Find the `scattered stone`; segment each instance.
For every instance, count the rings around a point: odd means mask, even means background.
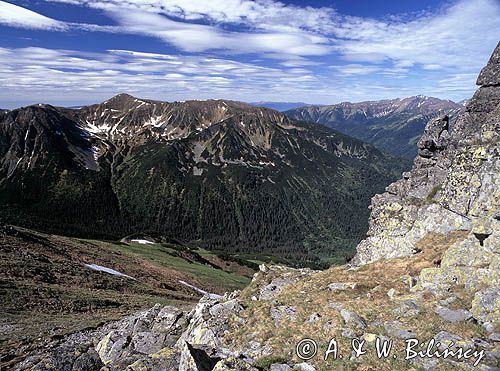
[[[472,318],[472,314],[468,311],[464,309],[459,309],[455,310],[447,308],[442,306],[438,306],[435,310],[436,315],[437,314],[443,319],[449,322],[456,323],[454,322],[459,322],[468,320]]]
[[[447,306],[451,304],[457,300],[457,298],[456,296],[453,296],[446,298],[439,301],[440,304],[444,306]]]
[[[488,339],[493,341],[496,342],[500,342],[500,333],[493,333],[488,336]]]
[[[397,293],[397,291],[393,288],[391,288],[387,293],[388,296],[392,301]]]
[[[307,322],[311,323],[316,322],[319,320],[320,320],[321,316],[319,313],[314,313],[312,314],[311,314]]]
[[[410,290],[413,289],[418,282],[418,278],[414,276],[410,275],[408,275],[407,278],[408,286]]]
[[[418,315],[420,312],[420,307],[417,303],[416,300],[410,300],[412,299],[408,300],[405,300],[398,308],[394,309],[394,313],[400,317],[412,317]]]
[[[364,334],[363,334],[362,338],[369,343],[374,343],[379,335],[371,333],[366,333]]]
[[[258,369],[254,367],[250,364],[240,359],[233,357],[221,360],[211,369],[207,369],[205,370],[220,371],[258,371]],[[199,369],[199,371],[202,371],[206,369]]]
[[[297,311],[295,307],[292,307],[284,305],[279,305],[281,306],[271,308],[270,311],[271,316],[273,319],[276,327],[279,327],[281,322],[284,321],[292,321],[292,322],[296,320],[296,313]]]
[[[316,371],[316,369],[311,365],[305,362],[298,364],[293,367],[293,370],[300,371]]]
[[[366,328],[366,324],[363,318],[361,317],[356,313],[352,311],[350,311],[346,309],[340,309],[340,314],[344,321],[347,326],[356,328],[361,329],[362,329]]]
[[[404,339],[415,338],[416,334],[404,328],[404,326],[401,322],[397,321],[389,321],[391,322],[386,322],[384,325],[385,330],[386,330],[389,337]]]
[[[443,350],[450,346],[453,342],[454,347],[461,346],[459,347],[471,348],[474,346],[474,342],[464,340],[463,338],[455,334],[446,331],[441,331],[433,337],[436,342],[441,344],[438,347],[439,350]]]
[[[299,278],[276,278],[271,281],[271,283],[261,288],[260,291],[259,300],[269,301],[275,299],[284,288],[291,285],[296,282]]]
[[[481,323],[489,322],[494,323],[500,323],[500,287],[499,286],[495,287],[491,287],[487,289],[477,292],[472,303],[472,308],[471,310],[474,317],[477,320]]]
[[[143,358],[144,355],[155,354],[165,348],[171,348],[176,342],[187,325],[187,321],[182,312],[176,307],[155,305],[154,307],[146,311],[141,312],[135,317],[123,323],[121,327],[115,329],[106,334],[98,343],[96,347],[97,352],[104,363],[115,363],[119,361],[123,363],[125,359],[131,364]]]
[[[498,347],[494,350],[488,351],[485,352],[485,360],[494,365],[500,365],[500,350]],[[499,369],[498,368],[494,368],[495,371],[499,371]]]
[[[357,285],[356,283],[348,282],[342,283],[332,283],[328,285],[328,289],[331,291],[335,292],[340,291],[344,291],[348,289],[354,289]]]
[[[272,371],[291,371],[292,369],[289,365],[285,364],[272,364],[269,370]]]
[[[483,328],[488,332],[490,332],[490,333],[495,331],[495,325],[493,323],[489,322],[486,322],[482,323]]]
[[[335,327],[335,322],[331,320],[329,320],[324,323],[323,328],[325,330],[330,330]]]
[[[353,329],[347,328],[346,328],[342,330],[341,335],[346,338],[350,338],[351,339],[356,337],[356,333]]]

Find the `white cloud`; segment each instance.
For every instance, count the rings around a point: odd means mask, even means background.
[[[49,30],[60,30],[66,28],[65,24],[27,9],[2,1],[0,1],[0,24],[15,27],[34,29]]]
[[[127,92],[147,98],[176,99],[184,100],[186,96],[201,99],[220,97],[246,100],[269,87],[270,83],[275,84],[274,94],[279,90],[312,89],[304,82],[312,82],[315,78],[304,69],[278,69],[243,63],[228,59],[140,52],[124,50],[111,50],[101,53],[86,53],[70,50],[57,50],[29,47],[31,48],[0,48],[0,63],[3,67],[0,71],[0,78],[3,88],[0,92],[0,102],[19,101],[28,98],[36,101],[51,102],[64,100],[85,101],[93,101],[106,98],[120,92]],[[233,93],[228,97],[228,90]]]
[[[329,67],[333,69],[338,73],[346,75],[361,75],[370,74],[381,71],[383,69],[380,67],[371,65],[355,64],[348,64],[346,65],[334,65]]]
[[[456,2],[436,13],[421,15],[409,21],[378,21],[352,17],[347,17],[335,30],[337,51],[347,60],[354,61],[370,61],[376,63],[384,60],[392,62],[398,67],[407,67],[419,65],[428,70],[443,68],[456,68],[479,72],[497,43],[500,32],[500,2],[493,0],[467,0]]]
[[[157,38],[176,47],[176,52],[170,55],[120,50],[93,53],[35,48],[25,49],[0,49],[2,91],[0,97],[7,100],[10,95],[47,97],[68,96],[104,97],[115,92],[126,91],[148,97],[175,99],[221,97],[249,100],[286,100],[328,103],[344,100],[366,100],[418,94],[435,95],[452,99],[463,99],[473,93],[475,78],[496,45],[500,31],[500,2],[493,0],[462,0],[450,2],[433,13],[425,12],[381,19],[342,16],[333,9],[289,5],[273,0],[218,0],[204,1],[182,0],[46,0],[91,7],[103,11],[117,23],[113,26],[62,22],[0,0],[0,23],[10,26],[70,32],[79,30],[136,34]],[[238,62],[236,54],[250,54],[259,53],[259,60],[247,63]]]
[[[312,31],[326,31],[332,27],[332,19],[335,15],[335,11],[331,8],[325,7],[319,8],[288,5],[278,1],[268,0],[216,0],[204,1],[182,0],[45,0],[52,2],[60,2],[78,5],[82,5],[107,10],[123,10],[149,12],[192,21],[201,20],[216,23],[228,23],[243,24],[262,29],[285,31],[304,29]]]
[[[284,59],[291,66],[292,57],[332,55],[339,54],[346,60],[355,63],[391,63],[397,68],[418,67],[428,70],[436,70],[442,68],[467,68],[477,70],[483,65],[496,44],[500,30],[500,3],[496,0],[461,0],[450,3],[434,13],[422,12],[402,17],[393,16],[383,20],[339,15],[333,8],[288,5],[274,0],[219,0],[203,1],[181,0],[47,0],[87,6],[105,10],[120,24],[122,31],[158,37],[184,51],[197,52],[212,50],[221,50],[233,53],[260,53],[270,58]],[[239,32],[229,32],[227,26],[239,25]]]
[[[318,35],[298,30],[291,32],[229,32],[213,26],[176,21],[155,13],[139,11],[132,12],[128,10],[115,9],[107,13],[119,23],[120,27],[130,33],[142,34],[157,37],[171,44],[175,45],[178,49],[190,52],[201,52],[209,50],[222,50],[234,53],[259,53],[274,56],[280,55],[286,58],[293,56],[325,55],[331,53],[331,46],[327,45],[328,39]]]

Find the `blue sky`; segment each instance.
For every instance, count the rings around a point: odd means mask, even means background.
[[[17,0],[0,2],[0,107],[8,108],[40,102],[62,105],[77,105],[98,102],[123,91],[141,97],[170,101],[177,100],[219,98],[248,101],[298,101],[321,104],[348,101],[374,100],[423,94],[457,101],[471,96],[475,89],[475,79],[499,40],[500,30],[500,0],[411,1],[407,0],[335,1],[209,0]]]

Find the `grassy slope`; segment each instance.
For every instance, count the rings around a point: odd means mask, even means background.
[[[0,226],[0,295],[2,302],[0,309],[0,365],[10,359],[27,353],[48,339],[89,328],[93,328],[100,324],[152,306],[156,303],[169,304],[186,308],[199,299],[200,295],[193,290],[179,283],[181,279],[209,292],[221,293],[242,288],[248,284],[254,270],[213,256],[210,262],[189,249],[172,245],[146,245],[76,239],[40,233],[25,229]],[[83,264],[96,264],[114,269],[137,279],[122,278],[87,268]]]
[[[484,329],[478,324],[472,321],[453,323],[444,321],[433,311],[439,298],[426,293],[419,315],[404,317],[396,315],[395,311],[406,300],[414,299],[417,294],[410,291],[409,277],[418,275],[423,268],[434,267],[440,260],[441,255],[450,245],[466,236],[463,232],[453,232],[448,235],[430,234],[420,242],[422,253],[406,258],[393,259],[367,265],[357,270],[350,270],[343,266],[316,273],[311,276],[283,289],[276,299],[279,304],[297,308],[297,318],[293,321],[286,320],[277,328],[270,315],[271,308],[277,305],[271,301],[252,301],[252,296],[258,296],[260,288],[268,283],[275,277],[283,277],[283,271],[262,275],[241,293],[246,308],[245,312],[246,326],[241,326],[237,321],[230,328],[226,340],[236,348],[245,347],[245,343],[251,340],[270,346],[276,351],[270,359],[263,358],[257,361],[263,365],[292,359],[296,362],[300,362],[295,353],[295,346],[302,338],[312,338],[318,341],[319,354],[311,361],[319,371],[334,370],[372,370],[419,369],[399,357],[380,360],[375,356],[374,343],[367,344],[368,353],[362,356],[362,365],[357,365],[349,360],[350,339],[340,335],[345,327],[338,311],[341,306],[362,316],[368,324],[367,329],[356,332],[356,337],[364,334],[387,335],[382,324],[387,321],[399,320],[423,341],[427,341],[442,330],[458,334],[466,338],[481,338],[484,334]],[[323,361],[324,352],[328,347],[329,340],[334,337],[338,340],[343,359]],[[451,304],[451,308],[463,308],[471,301],[470,294],[465,291],[458,290],[453,294],[458,298]],[[328,290],[328,285],[334,282],[345,282],[356,283],[356,288],[348,290],[335,292]],[[394,354],[404,355],[404,342],[396,338]],[[312,313],[319,313],[319,320],[315,322],[308,321]],[[392,289],[396,289],[393,300],[387,294]],[[452,370],[453,366],[442,366],[438,370]]]

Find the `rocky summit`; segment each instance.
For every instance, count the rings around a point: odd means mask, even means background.
[[[116,239],[135,233],[148,233],[231,253],[241,252],[262,253],[311,264],[344,262],[352,256],[355,246],[363,237],[367,228],[368,207],[371,197],[397,178],[406,167],[405,162],[383,153],[372,146],[319,125],[299,123],[276,111],[237,102],[220,100],[176,102],[170,103],[139,99],[126,94],[121,94],[100,104],[74,109],[37,105],[0,113],[0,221],[70,236]]]
[[[451,130],[447,116],[430,121],[419,143],[419,153],[410,172],[373,200],[369,237],[360,244],[353,263],[320,271],[263,265],[247,288],[218,298],[205,297],[190,312],[182,312],[172,307],[157,307],[91,331],[55,341],[46,348],[32,354],[16,368],[40,370],[58,369],[149,370],[328,370],[336,369],[419,370],[497,370],[500,363],[500,223],[499,192],[500,156],[500,43],[478,79],[479,88]],[[392,344],[389,353],[377,357],[376,350],[382,342]]]

